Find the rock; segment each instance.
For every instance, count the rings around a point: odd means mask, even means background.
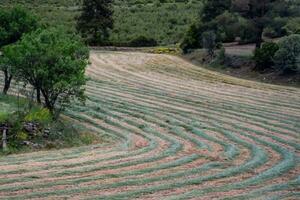
[[[48,128],[44,129],[43,133],[43,137],[48,138],[50,135],[50,130],[51,129]]]
[[[23,144],[27,146],[31,147],[35,149],[40,149],[44,147],[40,144],[35,143],[28,141],[23,141]]]
[[[25,123],[24,123],[23,127],[24,131],[32,135],[37,135],[37,134],[39,131],[39,124],[37,123],[31,122],[27,122]]]

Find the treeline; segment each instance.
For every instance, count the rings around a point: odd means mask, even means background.
[[[201,48],[207,48],[209,56],[214,57],[214,50],[218,48],[222,48],[222,44],[228,42],[238,42],[239,44],[256,43],[256,49],[253,56],[256,63],[256,69],[263,70],[274,65],[278,70],[287,71],[295,71],[299,70],[300,54],[299,46],[300,42],[299,36],[300,32],[300,23],[295,21],[300,15],[300,4],[294,1],[278,0],[210,0],[206,2],[197,22],[191,25],[180,46],[185,54],[192,49]],[[264,43],[264,38],[274,38],[288,36],[288,38],[284,38],[278,43]],[[224,55],[224,49],[220,52]]]

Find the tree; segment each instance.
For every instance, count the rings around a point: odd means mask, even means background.
[[[201,17],[203,22],[207,22],[212,20],[219,15],[220,15],[225,12],[225,11],[230,9],[231,5],[231,0],[207,0],[205,4],[204,5],[203,12],[202,10]]]
[[[295,34],[284,38],[279,42],[279,50],[275,53],[274,58],[275,66],[280,70],[284,72],[289,71],[300,71],[300,36],[299,34]]]
[[[280,1],[277,0],[235,0],[233,3],[233,8],[238,11],[241,15],[247,19],[254,25],[255,29],[255,38],[256,48],[260,48],[263,41],[262,38],[264,29],[272,19],[272,15],[269,13],[271,12],[274,5]]]
[[[207,31],[202,34],[202,44],[205,49],[207,49],[208,55],[212,57],[213,57],[215,48],[216,48],[216,34],[212,31]]]
[[[12,44],[18,41],[25,33],[29,33],[37,28],[38,24],[36,17],[31,14],[26,10],[20,7],[16,7],[8,11],[3,9],[0,10],[0,50],[6,45]],[[13,77],[13,72],[14,70],[11,65],[5,63],[5,58],[2,57],[0,63],[0,69],[4,74],[4,84],[3,93],[7,95],[8,89],[9,91],[11,81]]]
[[[65,33],[63,30],[55,28],[51,28],[47,29],[40,29],[24,36],[21,41],[14,45],[3,48],[12,65],[17,66],[17,73],[23,81],[28,83],[42,92],[45,107],[49,109],[52,114],[56,114],[55,111],[59,111],[65,108],[72,99],[84,99],[84,86],[86,81],[85,76],[85,69],[88,63],[89,53],[88,48],[83,44],[78,36]]]
[[[92,45],[101,44],[105,43],[109,36],[109,30],[113,28],[113,21],[112,14],[113,16],[112,4],[112,0],[84,0],[83,3],[81,15],[77,18],[77,29],[87,41],[88,43]]]

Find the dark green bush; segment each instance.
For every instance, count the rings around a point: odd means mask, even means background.
[[[279,44],[279,50],[275,53],[274,58],[275,65],[277,69],[283,72],[296,71],[300,71],[300,36],[299,34],[296,34],[288,36],[280,40]]]
[[[275,54],[279,48],[277,44],[276,43],[268,42],[269,43],[264,43],[261,48],[257,48],[254,53],[254,59],[256,63],[256,68],[259,70],[263,70],[270,67],[274,65],[273,58]]]
[[[157,41],[155,39],[146,37],[147,36],[140,36],[130,41],[129,45],[133,47],[148,47],[157,46]]]

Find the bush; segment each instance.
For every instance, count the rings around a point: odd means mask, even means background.
[[[279,48],[277,44],[276,43],[268,42],[269,43],[264,43],[261,48],[257,48],[254,53],[254,59],[256,63],[256,68],[259,70],[263,70],[270,67],[274,65],[273,58],[276,52]]]
[[[157,46],[157,42],[156,40],[152,38],[148,38],[144,36],[140,36],[130,41],[130,46],[135,47],[148,47]]]
[[[277,69],[283,71],[283,72],[290,71],[300,71],[300,36],[299,34],[295,34],[293,35],[287,36],[280,40],[279,44],[279,50],[275,53],[274,58],[275,65]]]
[[[284,27],[284,28],[288,35],[289,34],[300,34],[300,17],[296,18],[295,18],[288,20],[288,22]]]
[[[52,118],[51,114],[48,109],[44,108],[37,108],[30,110],[30,112],[25,116],[24,120],[27,122],[37,122],[45,125],[51,122]]]
[[[226,51],[224,47],[222,47],[215,58],[210,64],[212,66],[217,66],[224,65],[226,60]]]

